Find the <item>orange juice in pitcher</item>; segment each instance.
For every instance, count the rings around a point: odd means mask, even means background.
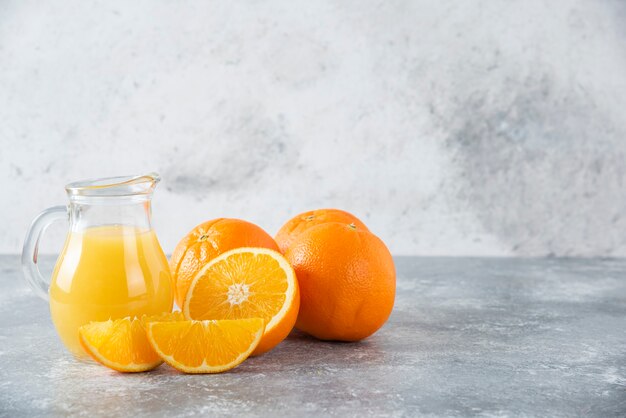
[[[78,339],[78,327],[91,321],[100,321],[144,314],[157,314],[171,311],[173,304],[173,291],[168,263],[151,225],[151,195],[159,179],[157,175],[152,174],[144,176],[121,177],[73,183],[66,186],[70,201],[69,207],[55,207],[43,212],[33,223],[25,241],[22,260],[25,276],[35,291],[41,296],[49,300],[52,320],[61,339],[67,348],[78,357],[86,357]],[[57,261],[49,286],[39,272],[37,265],[37,248],[42,232],[53,220],[69,218],[70,227],[64,248]]]

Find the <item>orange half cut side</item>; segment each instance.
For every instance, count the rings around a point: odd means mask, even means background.
[[[278,252],[270,249],[244,247],[228,251],[210,261],[198,272],[192,281],[184,301],[182,309],[185,317],[192,320],[263,318],[266,324],[264,335],[253,355],[258,355],[270,350],[284,339],[292,329],[296,321],[300,304],[300,297],[298,283],[293,269],[287,260]]]

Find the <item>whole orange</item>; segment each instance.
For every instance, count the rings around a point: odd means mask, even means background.
[[[348,212],[337,209],[319,209],[305,212],[297,215],[288,221],[283,225],[275,236],[275,240],[279,247],[281,252],[285,253],[299,235],[303,232],[312,227],[329,222],[338,222],[348,224],[353,224],[361,230],[368,231],[367,227],[355,216]]]
[[[299,282],[301,301],[299,313],[295,327],[322,340],[356,341],[367,337],[375,332],[386,322],[394,305],[396,282],[395,267],[391,254],[383,242],[376,236],[351,224],[331,222],[315,226],[306,230],[297,237],[285,254],[288,261],[292,264]]]
[[[257,225],[240,219],[218,218],[202,223],[189,232],[177,245],[170,259],[170,267],[175,287],[175,298],[179,307],[183,306],[184,300],[191,282],[199,270],[212,259],[225,252],[236,248],[247,247],[258,247],[267,248],[278,251],[278,246],[270,235]]]

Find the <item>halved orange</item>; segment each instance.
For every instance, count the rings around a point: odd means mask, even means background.
[[[264,321],[261,317],[236,320],[215,320],[168,322],[152,322],[148,324],[147,333],[148,339],[156,353],[169,365],[185,373],[218,373],[234,368],[246,359],[258,345],[262,337],[264,329]]]
[[[258,355],[268,351],[286,338],[296,321],[300,304],[300,296],[298,284],[293,268],[283,256],[276,251],[264,248],[244,248],[227,251],[209,262],[193,278],[183,304],[183,313],[186,318],[196,320],[263,318],[266,325],[263,337],[252,355]]]
[[[93,322],[79,327],[79,340],[84,350],[96,361],[112,369],[122,372],[141,372],[150,370],[159,366],[163,361],[152,348],[146,336],[146,325],[152,321],[180,321],[184,319],[180,312],[148,316],[144,315],[140,318],[132,318],[128,317],[120,319],[101,322]]]

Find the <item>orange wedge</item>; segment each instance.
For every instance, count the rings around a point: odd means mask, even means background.
[[[159,366],[163,361],[152,348],[146,336],[146,325],[152,321],[179,321],[184,319],[180,312],[148,316],[144,315],[140,318],[126,318],[101,322],[93,322],[79,327],[79,340],[84,350],[96,361],[112,369],[122,372],[141,372],[150,370]]]
[[[246,359],[253,351],[261,340],[264,329],[264,320],[260,318],[247,318],[249,319],[231,320],[183,321],[177,322],[152,322],[148,324],[147,333],[148,339],[154,350],[166,363],[180,371],[187,373],[218,373],[234,368]]]
[[[185,298],[182,309],[184,316],[189,319],[198,320],[260,318],[265,320],[265,331],[259,344],[252,354],[257,355],[267,352],[288,336],[296,321],[300,304],[300,297],[298,283],[293,269],[287,260],[279,253],[273,250],[262,248],[248,248],[244,247],[228,251],[213,259],[199,270],[192,281]]]

